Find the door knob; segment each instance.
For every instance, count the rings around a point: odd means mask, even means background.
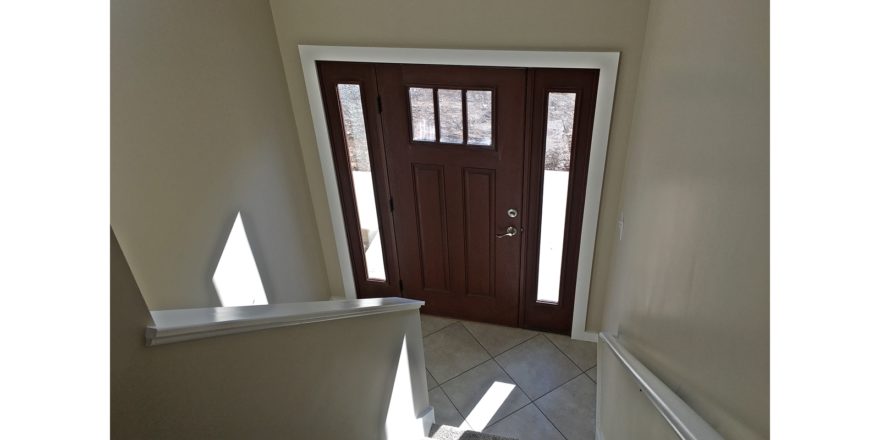
[[[496,238],[500,238],[509,237],[515,236],[517,233],[517,228],[513,226],[510,226],[506,228],[506,232],[504,234],[500,234],[496,235]]]

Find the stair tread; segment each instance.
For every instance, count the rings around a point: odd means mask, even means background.
[[[468,430],[460,430],[450,426],[433,424],[430,437],[425,437],[425,439],[436,440],[517,440],[515,439]]]

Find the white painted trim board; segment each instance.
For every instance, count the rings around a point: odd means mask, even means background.
[[[232,307],[216,307],[150,311],[152,322],[145,330],[146,346],[152,346],[280,327],[409,310],[417,311],[425,302],[404,298],[391,297],[333,301],[324,301],[289,303]]]

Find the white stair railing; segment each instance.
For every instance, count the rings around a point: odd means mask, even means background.
[[[611,350],[636,382],[641,390],[682,440],[723,440],[722,436],[631,353],[618,342],[617,338],[605,332],[601,332],[599,340]]]

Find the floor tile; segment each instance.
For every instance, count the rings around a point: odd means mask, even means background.
[[[588,377],[593,380],[593,382],[597,383],[597,366],[590,369],[585,372]]]
[[[530,399],[526,395],[502,369],[493,359],[441,385],[441,387],[455,406],[468,422],[473,429],[480,430],[530,403]]]
[[[442,329],[447,326],[457,321],[456,320],[449,318],[435,316],[422,314],[420,316],[421,320],[422,336],[424,337]]]
[[[434,409],[435,425],[444,425],[453,427],[457,429],[470,429],[469,425],[463,425],[464,421],[463,417],[451,402],[442,389],[438,387],[429,392],[429,403]]]
[[[492,356],[496,356],[524,341],[536,335],[538,332],[523,329],[493,325],[489,324],[464,321],[460,321]]]
[[[531,399],[535,399],[565,383],[581,373],[577,366],[548,340],[544,335],[540,335],[502,354],[495,359]]]
[[[426,368],[426,374],[427,386],[428,390],[431,390],[439,385],[437,382]]]
[[[424,346],[426,367],[435,380],[441,384],[491,358],[489,355],[470,334],[461,323],[454,323],[424,338]]]
[[[574,340],[566,335],[550,334],[545,335],[564,353],[575,362],[576,365],[583,371],[587,370],[597,365],[597,344],[593,342]]]
[[[534,402],[540,409],[568,440],[593,440],[595,436],[596,385],[586,375],[582,374]]]
[[[511,437],[521,440],[566,440],[559,432],[538,409],[534,404],[530,404],[506,418],[482,431],[486,433]]]

